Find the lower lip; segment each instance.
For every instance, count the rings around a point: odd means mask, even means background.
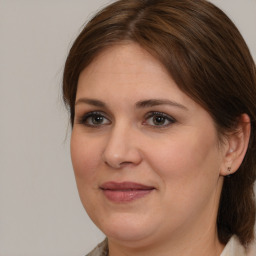
[[[111,201],[113,202],[120,203],[130,202],[136,200],[145,196],[151,193],[154,190],[131,190],[127,191],[111,190],[103,190],[104,195]]]

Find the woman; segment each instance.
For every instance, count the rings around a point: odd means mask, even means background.
[[[120,0],[106,7],[89,22],[73,44],[66,62],[63,81],[63,91],[64,99],[69,108],[72,127],[71,155],[80,198],[90,218],[107,235],[107,239],[87,255],[209,255],[256,255],[253,250],[255,212],[255,200],[253,190],[255,178],[256,124],[256,81],[255,64],[243,39],[235,26],[221,10],[204,0]]]

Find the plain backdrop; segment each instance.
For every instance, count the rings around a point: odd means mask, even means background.
[[[69,154],[69,146],[70,128],[68,124],[68,116],[61,99],[61,80],[65,58],[72,43],[86,21],[100,8],[111,1],[105,0],[0,0],[0,256],[83,256],[105,237],[91,222],[87,216],[79,200]],[[228,14],[238,27],[246,40],[253,56],[256,60],[256,0],[211,0]]]

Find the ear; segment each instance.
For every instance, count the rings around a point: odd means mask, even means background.
[[[228,134],[226,140],[227,138],[227,140],[224,147],[224,157],[221,166],[220,171],[220,175],[225,176],[232,174],[236,172],[240,166],[243,160],[247,150],[251,131],[250,118],[247,114],[242,114],[238,119],[236,129],[235,127],[234,132]]]

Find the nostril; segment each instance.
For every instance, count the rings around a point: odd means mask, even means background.
[[[132,164],[132,162],[126,161],[124,162],[123,162],[119,164],[120,166]]]
[[[119,169],[121,167],[120,163],[114,162],[116,163],[108,161],[104,161],[104,163],[108,166],[112,168]]]
[[[141,162],[142,158],[140,152],[137,147],[127,142],[127,143],[121,142],[119,137],[114,137],[116,138],[113,137],[111,142],[110,140],[102,154],[102,159],[107,166],[118,169],[129,165],[137,165]],[[117,140],[119,138],[118,142]]]
[[[126,166],[129,165],[133,164],[133,163],[129,161],[125,161],[118,163],[119,162],[114,162],[104,161],[105,164],[110,167],[118,169]]]

